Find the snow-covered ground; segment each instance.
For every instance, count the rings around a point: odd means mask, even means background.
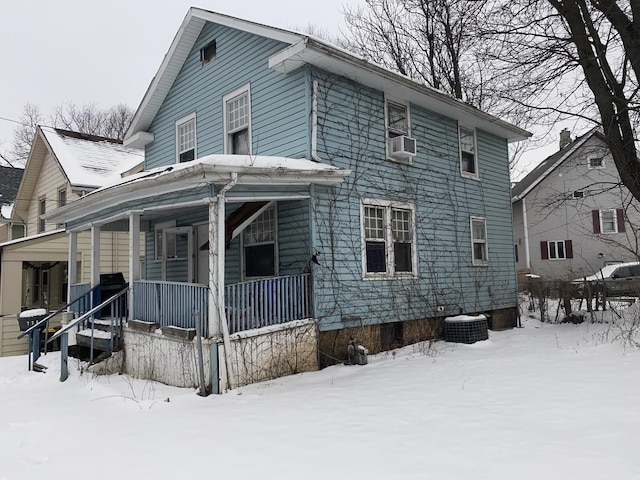
[[[338,366],[246,387],[220,396],[199,397],[195,392],[122,376],[97,377],[73,367],[68,382],[59,383],[59,354],[49,354],[40,361],[49,366],[47,374],[28,372],[26,357],[0,358],[0,480],[89,478],[93,480],[117,478],[126,479],[222,478],[227,479],[490,479],[640,479],[640,351],[619,334],[625,330],[606,324],[542,324],[535,318],[524,318],[523,328],[490,333],[490,340],[469,345],[440,342],[419,344],[369,358],[368,366]]]

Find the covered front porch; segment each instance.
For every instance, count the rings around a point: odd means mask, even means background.
[[[315,184],[331,185],[342,181],[349,172],[311,161],[285,158],[212,155],[202,159],[135,175],[114,186],[98,190],[47,215],[49,221],[64,222],[69,235],[69,257],[77,256],[77,235],[89,229],[91,238],[91,283],[70,285],[69,298],[73,298],[100,285],[101,270],[100,232],[123,231],[129,235],[128,318],[164,328],[175,327],[188,330],[202,324],[198,336],[213,339],[218,338],[225,351],[231,350],[229,336],[239,332],[284,324],[313,317],[312,263],[314,259],[313,194]],[[145,236],[145,255],[140,257],[140,234]],[[75,278],[73,261],[69,267],[69,278]]]

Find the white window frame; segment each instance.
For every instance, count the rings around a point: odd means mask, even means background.
[[[605,161],[604,157],[598,156],[591,156],[587,158],[587,165],[589,170],[596,169],[604,169],[605,167]],[[602,163],[598,166],[592,166],[591,161],[596,159],[599,159]]]
[[[411,125],[410,118],[411,120],[410,105],[406,102],[395,98],[387,97],[386,96],[384,104],[385,134],[386,155],[389,160],[400,163],[412,163],[412,159],[410,158],[406,160],[400,160],[391,156],[391,152],[389,146],[391,138],[404,135],[411,138]],[[404,108],[406,119],[406,131],[391,128],[389,124],[390,120],[389,115],[389,105]],[[392,137],[390,133],[397,134]]]
[[[173,252],[167,252],[166,250],[168,242],[166,240],[167,234],[163,231],[176,228],[176,220],[156,224],[154,228],[154,261],[175,260],[177,257],[177,247],[174,233]],[[162,240],[158,241],[159,235]]]
[[[46,221],[41,217],[46,213],[47,205],[46,197],[40,197],[38,200],[38,215],[37,234],[46,232]]]
[[[547,256],[548,260],[563,260],[567,259],[567,254],[566,243],[564,240],[556,241],[547,241]],[[562,245],[563,256],[558,256],[558,245]],[[552,252],[551,247],[552,243],[555,247],[555,256],[552,256]]]
[[[415,206],[410,203],[367,198],[363,198],[361,202],[360,220],[361,238],[362,275],[364,279],[414,278],[418,277],[417,235],[416,233],[415,210]],[[365,230],[365,207],[373,207],[384,208],[385,212],[383,220],[385,252],[386,272],[367,272],[367,257],[366,244],[367,240]],[[395,272],[395,264],[392,219],[392,210],[406,210],[410,211],[410,218],[412,231],[411,240],[411,258],[412,272]]]
[[[459,166],[461,174],[464,177],[474,179],[479,179],[479,164],[478,160],[477,137],[477,133],[475,128],[467,127],[463,125],[459,125],[458,128],[459,159]],[[467,150],[463,150],[461,138],[462,138],[462,129],[473,134],[473,143],[474,167],[475,173],[469,172],[463,169],[463,152],[468,152]]]
[[[251,96],[250,85],[249,83],[223,96],[223,120],[224,142],[224,154],[232,154],[232,147],[233,147],[231,138],[232,134],[242,130],[246,127],[248,132],[248,140],[249,154],[252,154],[252,141]],[[233,129],[229,129],[229,109],[228,107],[229,103],[238,97],[247,94],[248,119],[247,123]]]
[[[606,209],[604,210],[599,210],[600,232],[603,234],[607,234],[618,233],[617,209]],[[603,214],[605,213],[611,213],[613,217],[613,230],[605,230],[604,225],[604,221]]]
[[[180,128],[190,123],[193,123],[193,136],[194,134],[193,142],[194,160],[198,158],[197,155],[197,132],[196,113],[194,112],[180,119],[175,122],[175,139],[176,159],[176,163],[181,163],[180,159],[180,155],[185,152],[191,150],[191,148],[187,149],[181,149],[180,140]]]
[[[472,216],[470,218],[470,229],[472,262],[473,266],[489,266],[489,251],[487,235],[486,217]],[[477,222],[480,221],[483,223],[484,231],[484,239],[476,239],[474,236],[474,222]],[[484,244],[484,252],[487,259],[476,259],[475,252],[475,244]]]
[[[256,276],[246,276],[245,247],[273,244],[274,252],[274,271],[273,276],[279,276],[279,251],[278,218],[278,212],[277,205],[275,204],[272,206],[267,208],[258,215],[242,232],[240,236],[241,260],[241,272],[243,280],[247,279],[272,278],[269,276],[264,277]],[[245,233],[248,228],[266,212],[273,211],[273,224],[274,239],[269,241],[248,243],[245,237]]]

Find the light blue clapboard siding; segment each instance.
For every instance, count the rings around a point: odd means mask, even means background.
[[[299,200],[295,201],[278,202],[278,232],[279,254],[279,275],[294,275],[308,272],[310,259],[312,254],[311,249],[309,231],[309,204],[308,200]]]
[[[149,130],[155,135],[155,141],[146,147],[146,169],[175,163],[175,122],[185,116],[195,112],[197,129],[197,157],[223,153],[223,96],[249,83],[251,84],[252,154],[304,157],[308,153],[309,137],[307,100],[308,78],[305,69],[288,76],[268,69],[268,58],[287,46],[282,43],[214,24],[207,24],[201,33]],[[203,67],[199,59],[199,49],[215,38],[217,45],[217,58]]]
[[[418,154],[410,166],[395,163],[385,159],[384,128],[384,95],[323,73],[314,71],[320,83],[319,102],[320,156],[338,166],[351,169],[353,173],[344,184],[334,188],[317,188],[314,208],[317,233],[313,247],[322,251],[323,265],[314,269],[316,304],[321,330],[344,327],[344,317],[360,318],[364,324],[380,323],[438,316],[437,305],[445,306],[445,315],[478,312],[515,306],[515,284],[509,199],[506,142],[478,131],[478,145],[481,181],[463,178],[460,174],[457,122],[412,105],[411,110],[412,135],[417,141]],[[402,201],[416,205],[418,279],[363,280],[360,225],[360,201],[364,197]],[[489,267],[472,267],[470,221],[471,215],[486,217],[490,262]]]

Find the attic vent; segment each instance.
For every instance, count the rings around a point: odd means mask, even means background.
[[[215,39],[200,49],[200,60],[203,66],[204,65],[216,59],[216,41]]]

